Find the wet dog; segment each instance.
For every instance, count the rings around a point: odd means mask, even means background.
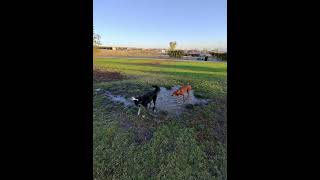
[[[156,102],[157,96],[160,91],[160,88],[157,86],[151,86],[155,88],[155,90],[147,93],[145,95],[136,97],[132,97],[131,100],[134,101],[135,105],[139,107],[138,114],[139,116],[140,112],[142,106],[146,108],[147,109],[149,108],[149,104],[151,107],[151,103],[153,100],[154,107],[153,105],[153,110],[155,113]]]
[[[182,83],[182,87],[179,89],[173,92],[174,93],[170,96],[178,96],[182,95],[183,97],[183,101],[184,99],[184,95],[187,91],[189,97],[189,92],[190,92],[192,88],[190,84],[189,86],[189,82],[188,85],[183,85]]]

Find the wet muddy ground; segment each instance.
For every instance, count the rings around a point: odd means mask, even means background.
[[[170,89],[167,89],[163,87],[160,87],[160,91],[157,98],[156,105],[156,110],[157,112],[161,112],[161,111],[166,113],[169,115],[177,116],[182,113],[182,112],[188,108],[192,107],[194,105],[204,105],[208,104],[209,100],[203,99],[202,99],[195,97],[194,92],[195,91],[191,90],[189,96],[186,92],[184,100],[182,96],[171,96],[172,93],[176,90],[180,88],[180,86],[175,86]],[[134,106],[134,105],[133,101],[120,95],[114,95],[108,91],[100,89],[96,89],[96,92],[101,93],[102,93],[109,98],[112,102],[124,104],[124,108],[129,108]],[[153,108],[153,103],[151,103],[151,107]],[[151,108],[150,109],[149,111],[151,112]]]
[[[173,88],[169,89],[167,89],[162,87],[159,89],[161,89],[156,102],[156,106],[158,110],[164,111],[172,115],[177,115],[181,114],[182,111],[186,110],[186,107],[191,107],[187,105],[196,105],[207,104],[208,100],[196,98],[194,95],[194,91],[192,89],[189,95],[186,93],[184,98],[183,100],[183,96],[171,96],[172,93],[176,90],[180,88],[180,86],[174,86]]]

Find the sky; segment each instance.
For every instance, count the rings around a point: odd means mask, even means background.
[[[94,31],[101,36],[101,42],[103,45],[147,48],[168,48],[170,41],[177,41],[177,49],[217,49],[226,50],[227,46],[227,0],[137,0],[93,0],[93,15]]]

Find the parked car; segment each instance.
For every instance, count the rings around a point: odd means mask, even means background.
[[[196,59],[199,60],[208,61],[209,56],[207,55],[202,55]]]
[[[204,57],[198,57],[197,60],[204,60],[206,58]]]

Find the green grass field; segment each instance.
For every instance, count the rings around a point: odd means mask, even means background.
[[[98,180],[109,179],[227,179],[226,174],[227,159],[226,150],[226,130],[227,126],[226,113],[227,81],[227,64],[210,62],[187,62],[167,60],[144,60],[122,59],[96,59],[94,63],[95,69],[108,72],[104,75],[109,77],[104,80],[96,80],[94,75],[93,92],[93,163],[94,178]],[[173,117],[161,112],[157,117],[151,116],[147,112],[143,112],[146,116],[142,118],[136,116],[137,108],[124,108],[123,104],[113,102],[103,95],[94,91],[98,88],[109,91],[114,94],[129,97],[139,95],[149,91],[152,84],[169,88],[187,82],[191,83],[195,96],[203,98],[212,99],[208,105],[202,106],[194,106],[184,112],[178,117]]]

